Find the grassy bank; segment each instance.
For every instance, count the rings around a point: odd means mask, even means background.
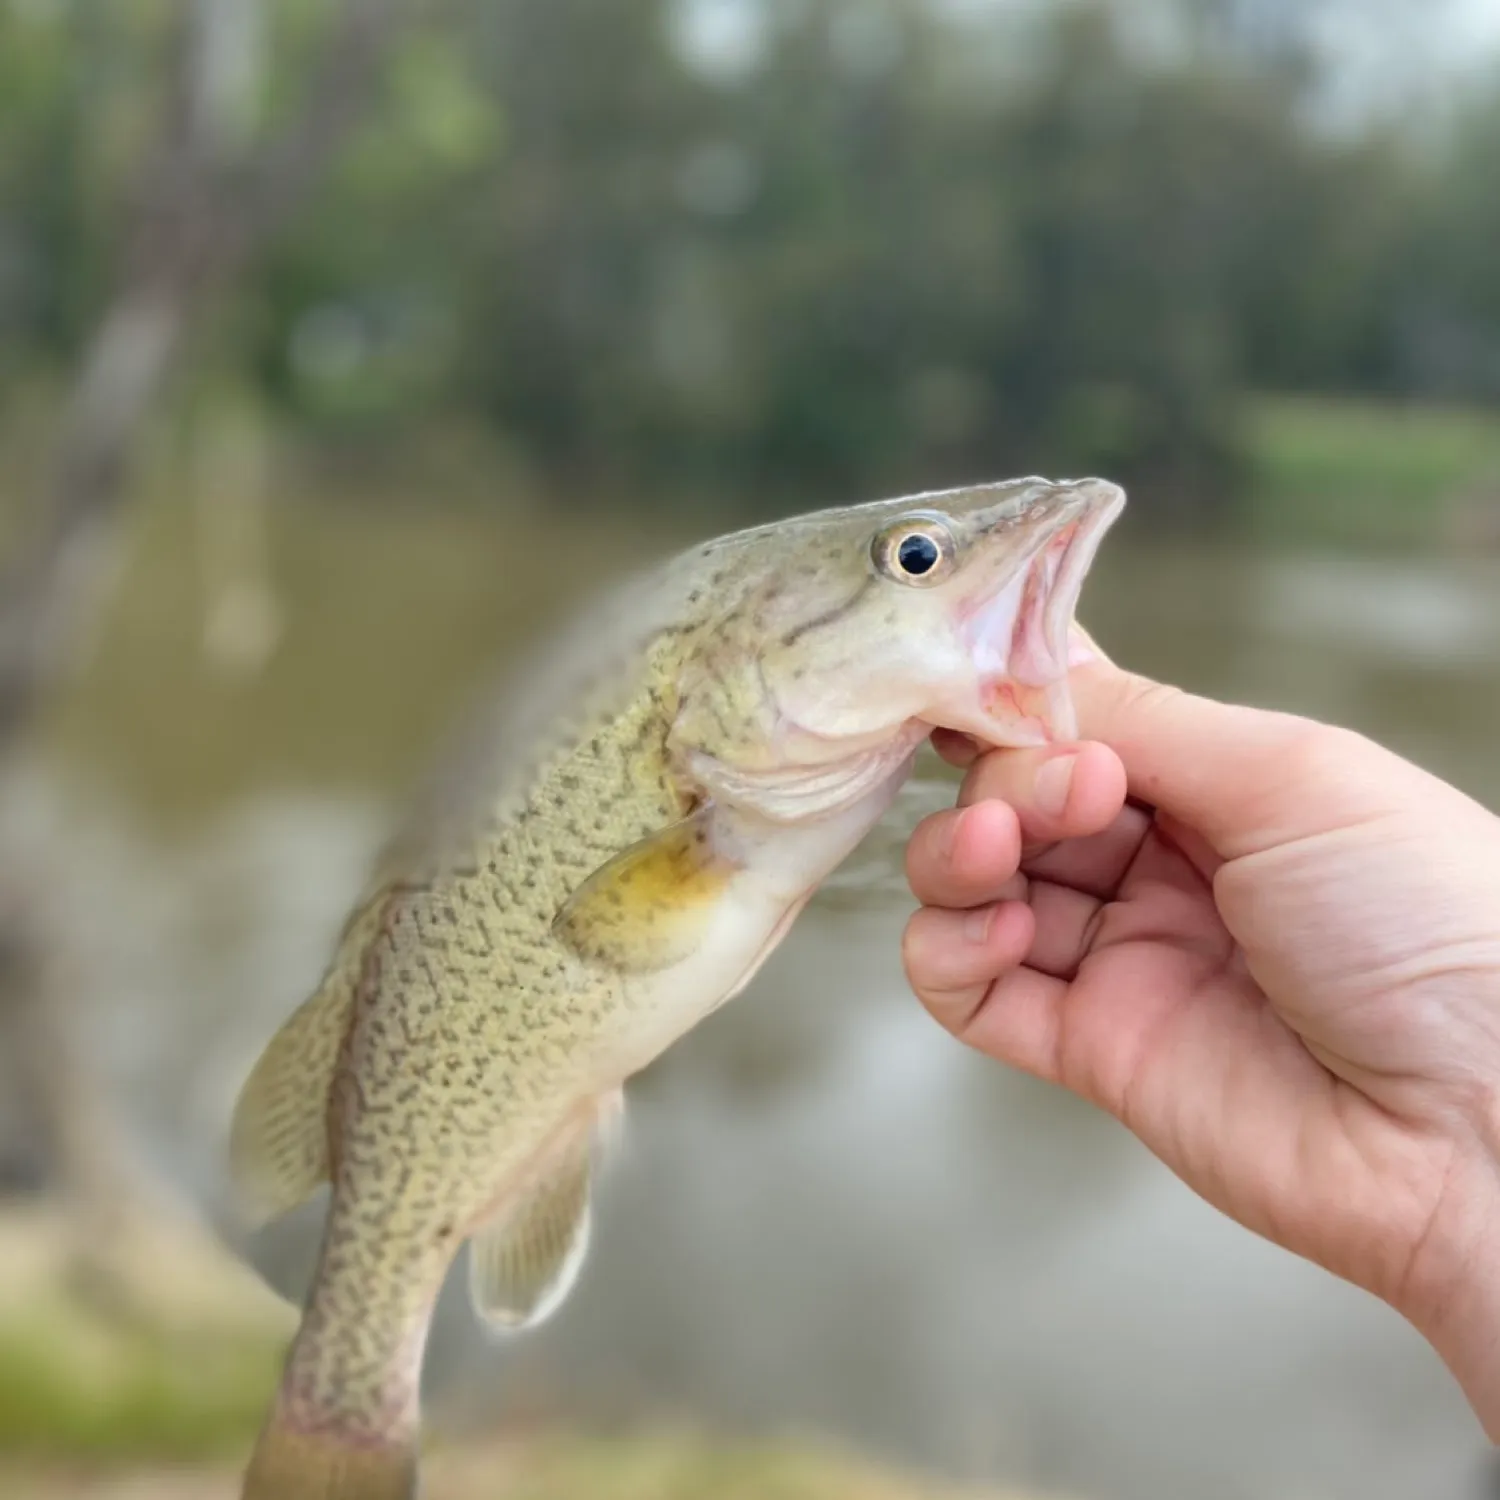
[[[1044,1500],[1015,1491],[958,1487],[894,1472],[815,1444],[794,1442],[757,1444],[723,1442],[688,1433],[659,1431],[614,1437],[559,1433],[504,1439],[432,1452],[424,1464],[424,1500],[683,1500]],[[159,1500],[236,1500],[238,1471],[230,1465],[147,1468],[131,1467],[112,1473],[74,1469],[0,1469],[0,1500]]]
[[[109,1262],[116,1280],[108,1297],[78,1278],[69,1221],[42,1205],[0,1213],[0,1500],[234,1500],[240,1466],[271,1398],[292,1321],[292,1313],[211,1239],[186,1226],[153,1231],[148,1240],[117,1244]],[[885,1469],[814,1441],[731,1441],[688,1430],[656,1427],[611,1434],[545,1430],[461,1443],[434,1440],[426,1464],[428,1500],[683,1500],[1021,1500],[995,1492],[958,1489]]]
[[[84,1231],[59,1210],[44,1204],[12,1206],[0,1214],[0,1454],[34,1460],[67,1457],[87,1463],[212,1457],[241,1448],[260,1422],[294,1321],[292,1313],[208,1234],[189,1224],[137,1223],[100,1237]]]
[[[1312,545],[1356,549],[1500,548],[1500,413],[1357,400],[1269,397],[1247,403],[1245,422],[1252,473],[1243,520],[1257,541],[1288,547]]]

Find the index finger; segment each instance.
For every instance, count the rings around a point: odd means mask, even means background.
[[[1201,835],[1220,858],[1233,859],[1398,811],[1425,784],[1442,787],[1435,779],[1356,733],[1287,713],[1222,703],[1120,669],[1101,659],[1076,668],[1070,677],[1082,733],[1110,744],[1125,768],[1130,793]]]

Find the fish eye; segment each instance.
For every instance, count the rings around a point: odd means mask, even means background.
[[[872,544],[872,557],[879,571],[894,581],[909,585],[922,586],[933,584],[949,573],[956,556],[956,547],[948,527],[936,517],[918,516],[905,518],[878,532]]]
[[[898,565],[907,574],[917,576],[930,572],[938,563],[940,555],[937,543],[924,533],[911,533],[898,544],[896,551]]]

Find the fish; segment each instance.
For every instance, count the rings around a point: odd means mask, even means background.
[[[748,986],[817,890],[886,814],[933,729],[957,730],[993,746],[1043,745],[1077,735],[1068,677],[1071,627],[1085,576],[1126,498],[1114,482],[1030,477],[819,510],[714,538],[627,580],[577,616],[516,680],[490,698],[461,747],[417,796],[356,900],[318,987],[282,1025],[251,1070],[233,1110],[228,1164],[247,1225],[265,1225],[330,1186],[319,1256],[277,1389],[245,1471],[242,1500],[407,1500],[418,1492],[421,1372],[434,1301],[465,1244],[470,1301],[483,1326],[509,1337],[541,1326],[570,1296],[590,1250],[593,1190],[622,1129],[625,1082]]]

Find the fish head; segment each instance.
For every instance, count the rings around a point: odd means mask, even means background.
[[[1076,736],[1077,726],[1068,680],[1071,625],[1083,582],[1106,532],[1124,508],[1124,491],[1102,478],[1061,481],[1025,478],[827,512],[786,533],[781,615],[759,654],[758,673],[784,727],[807,740],[834,746],[870,742],[913,723],[961,731],[995,746],[1039,745]]]
[[[1104,535],[1124,507],[1124,491],[1102,478],[1062,481],[1028,478],[817,512],[719,539],[694,554],[683,583],[700,610],[692,629],[673,637],[690,643],[675,682],[677,710],[668,747],[699,787],[782,817],[822,815],[899,769],[933,728],[954,729],[998,748],[1043,745],[1076,737],[1077,722],[1068,679],[1071,625],[1082,586]]]

